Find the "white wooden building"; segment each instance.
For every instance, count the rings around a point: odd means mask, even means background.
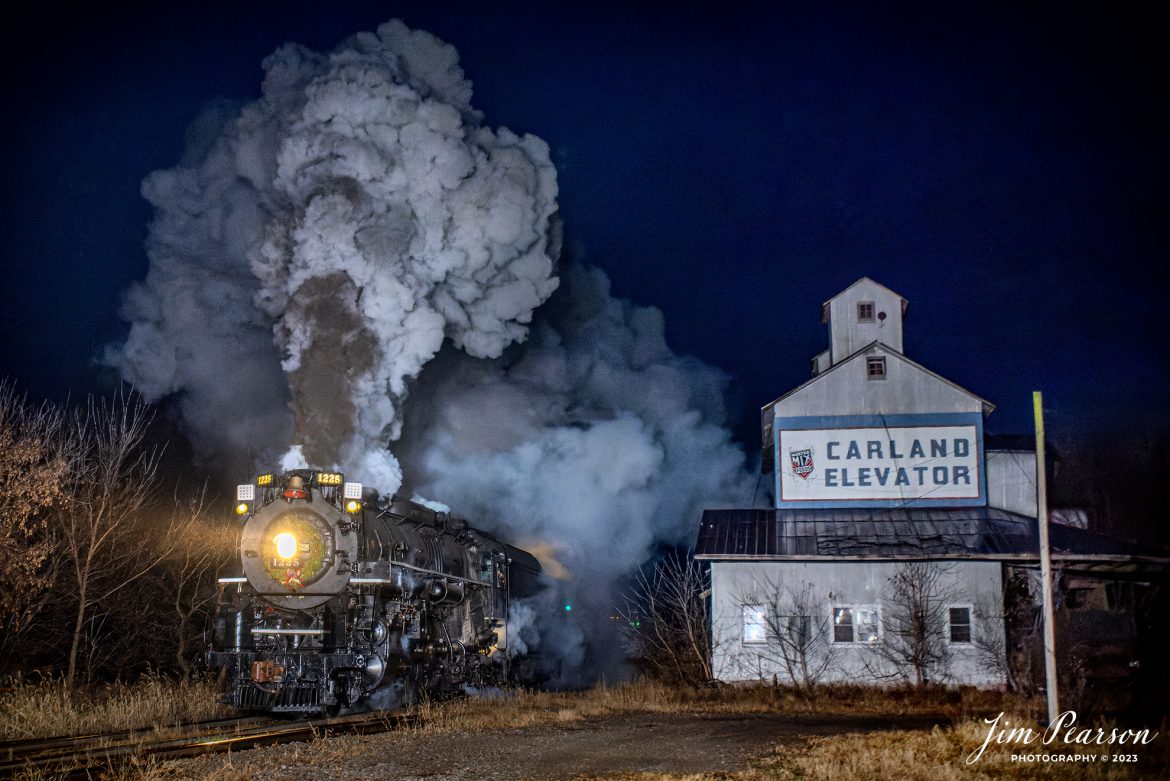
[[[1031,447],[1001,446],[984,434],[984,421],[994,406],[903,354],[905,299],[869,278],[862,278],[823,304],[823,320],[829,327],[829,348],[812,359],[812,378],[762,408],[762,432],[775,492],[774,508],[705,510],[694,558],[710,563],[714,676],[725,681],[926,681],[998,686],[1006,682],[1004,587],[1012,564],[1025,571],[1037,561],[1035,454]],[[1107,545],[1087,531],[1064,527],[1054,537],[1055,559],[1065,564],[1115,566],[1134,561],[1137,551]]]

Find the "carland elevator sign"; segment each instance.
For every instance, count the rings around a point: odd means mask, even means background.
[[[933,504],[960,505],[980,505],[985,503],[981,414],[956,414],[811,417],[778,419],[776,428],[777,500],[778,507],[920,506]]]

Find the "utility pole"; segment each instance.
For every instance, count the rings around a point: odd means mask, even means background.
[[[1044,649],[1048,722],[1052,725],[1056,720],[1059,712],[1055,644],[1053,577],[1049,539],[1044,428],[1041,391],[1033,391],[1036,443],[1037,518],[1041,564],[1044,626]]]

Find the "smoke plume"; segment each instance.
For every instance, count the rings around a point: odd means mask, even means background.
[[[290,43],[266,59],[262,97],[235,115],[205,117],[186,163],[148,176],[142,191],[157,211],[147,240],[151,266],[146,280],[127,294],[123,312],[132,325],[127,342],[106,357],[150,400],[174,394],[203,454],[212,455],[229,446],[299,445],[310,463],[343,465],[390,491],[399,488],[401,469],[385,447],[399,435],[407,386],[447,339],[473,357],[496,357],[508,344],[524,338],[533,310],[554,291],[556,176],[543,140],[483,126],[453,47],[393,20],[372,33],[361,33],[325,56]]]
[[[569,683],[575,675],[612,669],[622,654],[612,617],[623,583],[659,544],[691,543],[702,506],[736,504],[750,500],[753,481],[744,467],[744,456],[723,426],[725,375],[695,360],[676,356],[665,343],[661,311],[612,298],[604,272],[578,265],[566,270],[562,287],[540,313],[524,348],[494,361],[473,360],[446,350],[420,377],[418,394],[407,406],[407,427],[398,448],[413,486],[535,553],[559,580],[541,603],[541,643],[567,663],[559,671]]]
[[[723,424],[724,375],[666,347],[661,312],[614,299],[603,271],[577,264],[555,276],[552,260],[559,252],[556,175],[543,140],[483,125],[452,46],[394,20],[323,55],[290,43],[267,58],[261,99],[244,106],[209,108],[193,128],[183,163],[147,177],[142,192],[156,209],[147,244],[150,266],[146,279],[127,292],[122,312],[131,325],[128,338],[105,357],[149,399],[173,401],[201,455],[218,463],[333,466],[387,493],[409,488],[542,557],[552,588],[514,613],[509,635],[554,660],[561,681],[578,681],[610,669],[622,656],[611,616],[620,585],[659,545],[689,542],[702,506],[744,502],[753,483]]]

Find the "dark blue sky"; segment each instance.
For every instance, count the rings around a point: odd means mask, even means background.
[[[1163,401],[1170,368],[1167,320],[1166,152],[1165,24],[1140,11],[971,5],[955,10],[937,4],[881,9],[860,2],[816,9],[771,3],[629,8],[617,5],[285,2],[126,6],[100,15],[41,5],[24,27],[8,27],[5,48],[1,253],[5,294],[1,371],[35,396],[73,396],[95,387],[91,356],[124,328],[115,315],[120,291],[146,273],[142,245],[150,212],[138,191],[146,173],[179,162],[186,127],[209,99],[257,97],[263,56],[290,39],[320,50],[396,16],[457,46],[488,123],[537,134],[550,143],[558,169],[567,242],[576,253],[609,272],[618,295],[663,309],[671,346],[728,372],[740,436],[755,445],[757,407],[806,379],[809,359],[828,344],[818,305],[864,274],[909,298],[906,345],[909,356],[997,404],[989,432],[1029,432],[1032,389],[1044,390],[1053,428],[1069,431],[1170,421]]]

